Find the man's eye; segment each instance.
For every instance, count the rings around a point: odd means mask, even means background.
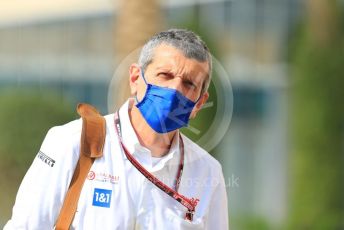
[[[174,77],[170,74],[166,73],[160,73],[156,76],[168,79]]]
[[[193,82],[189,81],[185,81],[184,83],[189,87],[196,88],[196,86]]]

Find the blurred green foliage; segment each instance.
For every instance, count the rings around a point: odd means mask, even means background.
[[[344,94],[343,88],[344,84],[343,72],[344,56],[344,36],[343,25],[339,20],[335,32],[327,42],[320,44],[316,42],[315,36],[306,23],[300,30],[293,44],[293,51],[291,57],[293,75],[291,83],[292,89],[291,108],[292,116],[292,137],[293,147],[290,161],[291,165],[290,172],[290,208],[289,229],[344,229],[344,172],[343,168],[344,162],[344,108],[343,104]]]
[[[1,171],[0,176],[0,185],[1,189],[0,202],[0,227],[10,217],[12,208],[17,190],[22,179],[38,151],[46,133],[52,126],[61,125],[77,117],[73,107],[69,104],[62,101],[61,97],[56,96],[50,92],[42,92],[38,93],[31,90],[8,90],[0,94],[0,167]]]
[[[240,218],[236,219],[230,219],[231,226],[235,228],[232,229],[239,230],[269,230],[273,229],[270,224],[269,224],[265,218],[256,216],[248,215],[241,215]]]

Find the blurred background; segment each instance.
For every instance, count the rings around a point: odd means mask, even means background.
[[[85,102],[93,104],[105,115],[119,106],[128,97],[127,78],[113,74],[124,58],[137,49],[151,36],[158,31],[172,27],[187,28],[199,33],[228,74],[231,84],[231,90],[234,102],[230,125],[224,136],[210,152],[221,162],[225,177],[229,201],[230,228],[235,230],[266,229],[344,229],[344,74],[344,0],[123,0],[72,0],[68,1],[18,0],[2,0],[0,12],[0,228],[9,220],[17,189],[24,175],[35,156],[48,129],[53,126],[63,124],[78,117],[75,111],[76,103]],[[210,88],[212,108],[205,110],[194,124],[202,133],[190,136],[196,141],[209,127],[203,125],[211,122],[221,101],[226,100],[217,94],[217,88],[212,84]],[[113,85],[113,78],[122,79]],[[110,107],[109,100],[114,100]]]

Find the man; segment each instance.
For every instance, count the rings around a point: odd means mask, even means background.
[[[207,100],[209,95],[207,91],[211,77],[211,56],[204,42],[191,31],[176,29],[172,29],[153,36],[144,46],[141,52],[138,64],[131,64],[129,71],[129,78],[132,97],[116,113],[105,116],[106,122],[106,134],[103,157],[94,162],[82,189],[77,208],[71,227],[75,229],[228,229],[227,199],[224,180],[220,164],[205,151],[179,132],[179,128],[186,126],[190,118],[194,118]],[[58,216],[79,156],[81,125],[80,119],[64,125],[52,128],[48,133],[35,160],[24,178],[17,195],[12,217],[8,222],[4,229],[52,229]]]

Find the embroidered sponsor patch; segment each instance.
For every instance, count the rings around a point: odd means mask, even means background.
[[[93,201],[92,205],[94,206],[103,207],[109,208],[110,206],[111,200],[112,190],[103,189],[95,188],[94,190]]]
[[[53,167],[55,163],[55,160],[51,158],[41,151],[39,151],[37,155],[37,157],[43,161],[43,162],[51,167]]]

